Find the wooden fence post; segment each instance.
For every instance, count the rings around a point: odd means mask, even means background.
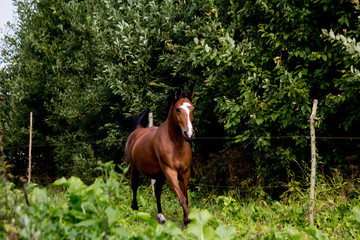
[[[151,112],[149,112],[148,121],[149,122],[148,127],[152,127],[154,126],[153,123],[153,113]],[[155,195],[155,181],[156,181],[155,179],[151,179],[151,184],[154,197]]]
[[[29,142],[29,158],[28,175],[28,181],[30,184],[31,180],[31,168],[32,162],[31,164],[32,158],[32,135],[33,119],[33,112],[30,112],[30,125]]]
[[[315,127],[316,113],[318,101],[319,100],[315,99],[313,104],[312,111],[310,119],[310,127],[311,147],[311,168],[310,189],[309,210],[309,222],[310,226],[314,226],[314,209],[315,191],[316,171],[316,152],[315,131]]]
[[[149,112],[148,120],[149,122],[148,127],[153,127],[154,126],[153,121],[153,113],[151,112]]]
[[[3,126],[1,122],[0,124],[0,156],[4,155],[4,151],[2,138],[3,130]]]

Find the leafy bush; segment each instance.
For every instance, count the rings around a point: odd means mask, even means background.
[[[194,101],[197,110],[194,120],[198,136],[232,136],[240,149],[246,149],[254,166],[256,185],[270,185],[296,180],[301,170],[297,166],[304,161],[308,163],[308,120],[313,99],[319,99],[317,134],[330,137],[350,137],[359,131],[358,51],[357,39],[359,34],[358,3],[345,0],[311,0],[300,4],[291,0],[224,1],[220,0],[163,1],[69,0],[60,2],[55,0],[15,0],[20,21],[14,25],[15,35],[5,37],[1,60],[5,65],[0,72],[0,120],[4,130],[4,144],[9,161],[17,166],[18,175],[26,172],[27,158],[20,146],[26,146],[28,137],[28,116],[30,111],[34,111],[35,123],[34,143],[48,146],[36,148],[35,170],[52,176],[93,175],[85,166],[94,164],[99,159],[114,161],[122,158],[125,140],[129,131],[115,125],[117,120],[138,114],[146,106],[154,112],[155,123],[159,123],[166,117],[164,100],[167,93],[176,88],[194,86],[196,94]],[[357,163],[359,157],[358,142],[318,140],[318,149],[325,172],[334,167],[348,167]],[[196,142],[194,148],[204,155],[209,150],[208,143]],[[275,136],[289,136],[286,140],[278,141]],[[74,171],[65,172],[70,166]]]
[[[227,228],[220,223],[207,211],[197,211],[192,208],[190,216],[193,221],[189,226],[186,234],[170,220],[164,226],[153,220],[148,213],[137,212],[133,217],[128,217],[126,212],[130,212],[130,200],[125,199],[124,189],[129,190],[129,185],[124,186],[126,180],[123,175],[128,170],[123,168],[123,173],[119,174],[114,171],[115,166],[111,163],[99,164],[98,170],[104,174],[88,187],[77,177],[72,177],[68,179],[63,178],[54,182],[54,187],[64,187],[66,191],[66,200],[62,203],[49,196],[47,189],[42,189],[33,184],[27,185],[24,189],[23,194],[18,190],[3,176],[0,178],[2,190],[0,197],[2,222],[0,235],[2,238],[15,236],[21,239],[135,239],[188,239],[187,235],[192,235],[199,239],[233,239],[235,235],[235,228]],[[122,224],[123,220],[135,222],[133,224],[144,225],[136,220],[146,223],[146,227],[134,233]],[[129,203],[125,209],[117,206],[117,202],[125,202]],[[209,224],[210,219],[215,226]]]

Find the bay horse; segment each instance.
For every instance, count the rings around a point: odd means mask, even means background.
[[[139,177],[140,173],[152,179],[155,179],[155,193],[157,204],[158,213],[157,215],[159,223],[163,224],[166,220],[162,212],[161,203],[161,194],[163,185],[167,179],[171,188],[176,195],[183,210],[184,216],[183,221],[186,226],[190,221],[188,217],[189,212],[188,205],[188,198],[187,189],[190,176],[190,168],[192,157],[192,153],[189,141],[193,138],[195,133],[192,124],[194,107],[191,101],[193,97],[193,91],[186,93],[181,90],[170,100],[170,107],[167,118],[160,126],[145,128],[141,123],[148,110],[144,110],[134,121],[134,126],[135,130],[129,136],[125,147],[125,151],[127,163],[130,167],[131,183],[131,187],[133,192],[132,209],[138,211],[137,195],[137,191],[139,184]]]

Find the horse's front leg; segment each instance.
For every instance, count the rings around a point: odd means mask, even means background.
[[[179,202],[183,209],[184,215],[184,216],[183,220],[185,225],[189,224],[190,222],[189,217],[188,219],[189,211],[187,203],[187,198],[184,194],[179,185],[178,180],[178,174],[177,170],[172,169],[168,167],[165,167],[163,170],[165,175],[169,182],[169,184],[172,189],[178,198]]]
[[[180,174],[180,186],[181,190],[186,198],[187,202],[186,200],[187,207],[189,205],[188,200],[188,191],[187,193],[189,178],[190,180],[190,170],[188,169],[185,171],[181,171]]]

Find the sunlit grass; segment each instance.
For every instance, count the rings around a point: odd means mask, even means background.
[[[317,197],[315,203],[315,229],[308,226],[308,188],[300,191],[292,191],[284,194],[282,200],[272,200],[269,196],[254,198],[240,198],[232,191],[219,196],[189,189],[189,200],[190,208],[195,208],[199,210],[207,210],[220,222],[226,226],[235,226],[237,239],[285,239],[290,236],[295,239],[311,239],[315,238],[324,239],[356,239],[359,234],[360,225],[353,210],[360,205],[360,195],[356,185],[344,184],[344,180],[320,179],[317,190]],[[139,211],[131,210],[132,193],[128,179],[120,187],[122,199],[112,198],[111,204],[122,212],[116,219],[118,224],[130,230],[134,235],[148,227],[147,223],[134,219],[138,212],[150,213],[151,218],[156,221],[157,208],[155,196],[153,196],[150,181],[144,181],[143,185],[139,187],[138,194]],[[167,183],[162,193],[162,204],[163,212],[167,220],[172,222],[185,233],[186,229],[183,223],[183,211],[175,195]],[[48,187],[49,196],[54,199],[54,203],[59,206],[66,205],[67,197],[63,188]]]

